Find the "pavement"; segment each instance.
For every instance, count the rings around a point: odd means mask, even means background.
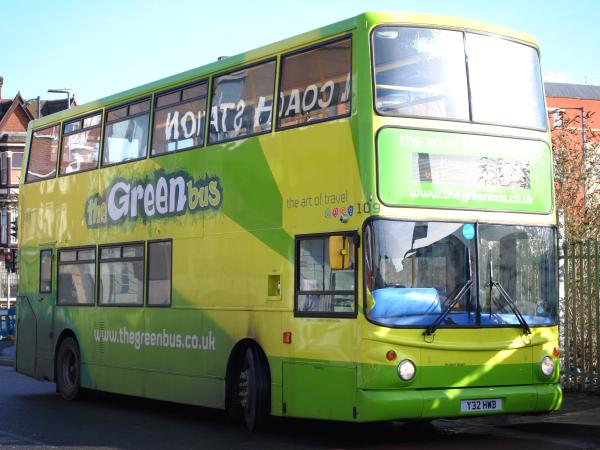
[[[563,405],[560,411],[548,414],[534,415],[507,415],[489,416],[467,419],[469,420],[499,427],[530,432],[545,433],[552,435],[561,434],[600,438],[600,392],[593,393],[573,392],[564,392],[563,399]],[[15,346],[14,340],[0,340],[0,365],[14,366],[15,360]]]

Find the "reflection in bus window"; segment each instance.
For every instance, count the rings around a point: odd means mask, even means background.
[[[144,279],[144,244],[137,244],[135,245],[103,247],[100,253],[99,288],[99,303],[103,305],[143,305]]]
[[[541,129],[545,129],[547,120],[539,58],[537,52],[533,47],[495,37],[466,33],[466,48],[468,59],[470,88],[472,100],[473,121],[495,123]]]
[[[172,267],[172,241],[148,242],[148,306],[167,306],[171,304],[171,289]]]
[[[42,130],[34,131],[30,145],[29,160],[26,177],[26,182],[29,182],[56,177],[56,165],[58,153],[59,124]]]
[[[350,97],[351,87],[350,83],[351,65],[351,39],[347,38],[314,49],[293,54],[282,58],[281,83],[279,95],[278,118],[278,127],[282,128],[346,115],[350,113]]]
[[[40,253],[40,285],[39,289],[40,293],[50,293],[52,290],[52,250],[42,250]]]
[[[212,94],[209,141],[212,144],[220,141],[243,137],[271,130],[274,86],[275,78],[275,60],[269,62],[234,72],[214,78]]]
[[[107,165],[144,158],[147,153],[150,101],[146,100],[108,111],[106,119],[104,142],[103,161],[103,165]]]
[[[98,158],[100,138],[100,130],[101,114],[96,115],[67,123],[64,126],[61,152],[60,175],[62,175],[96,168],[98,164]]]
[[[59,250],[58,267],[58,305],[71,305],[94,304],[95,300],[95,248],[90,249],[72,250]]]
[[[202,145],[204,138],[204,126],[205,122],[207,87],[205,83],[157,96],[154,117],[154,126],[151,155],[156,155],[181,150],[192,147],[198,147]]]
[[[394,27],[379,27],[373,35],[376,106],[378,113],[405,116],[418,116],[469,120],[466,68],[463,43],[463,33],[459,31],[441,30],[422,28]]]

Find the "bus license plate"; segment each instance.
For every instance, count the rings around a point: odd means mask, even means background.
[[[466,400],[461,400],[461,412],[470,412],[493,411],[498,411],[502,410],[502,399],[498,398],[494,399],[488,399]]]

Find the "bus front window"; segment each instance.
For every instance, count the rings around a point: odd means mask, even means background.
[[[555,324],[557,315],[557,303],[555,253],[556,236],[554,228],[498,225],[483,225],[479,226],[479,265],[481,313],[481,323],[491,323],[518,325],[518,318],[500,291],[502,289],[506,292],[526,321],[530,326]],[[498,286],[490,286],[490,279]]]
[[[518,43],[495,37],[466,33],[466,40],[473,121],[540,129],[546,129],[546,116],[539,59],[537,52],[534,48]]]
[[[381,27],[376,30],[373,36],[376,94],[376,110],[385,115],[415,116],[469,120],[467,80],[462,32],[421,28],[393,27]]]
[[[530,46],[498,37],[453,30],[393,26],[377,27],[372,36],[375,94],[375,106],[378,113],[387,116],[410,117],[422,117],[470,121],[537,129],[546,129],[546,117],[539,57],[536,49]]]
[[[556,324],[557,319],[556,256],[555,230],[550,227],[434,222],[415,222],[377,219],[371,222],[365,229],[364,241],[367,314],[370,320],[381,325],[397,327],[428,327],[441,317],[437,325],[444,327],[524,327],[522,320],[530,327]]]
[[[395,326],[424,326],[432,324],[448,304],[454,304],[442,325],[467,325],[475,321],[475,288],[467,289],[458,299],[457,294],[475,277],[475,245],[473,224],[433,222],[410,222],[386,220],[375,220],[367,227],[365,238],[366,266],[369,305],[368,312],[370,319],[381,324]]]

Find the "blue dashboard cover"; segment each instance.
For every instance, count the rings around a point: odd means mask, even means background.
[[[399,317],[409,315],[432,314],[441,313],[440,301],[437,289],[433,288],[392,288],[374,289],[373,294],[375,304],[370,314],[374,318],[384,318]]]

